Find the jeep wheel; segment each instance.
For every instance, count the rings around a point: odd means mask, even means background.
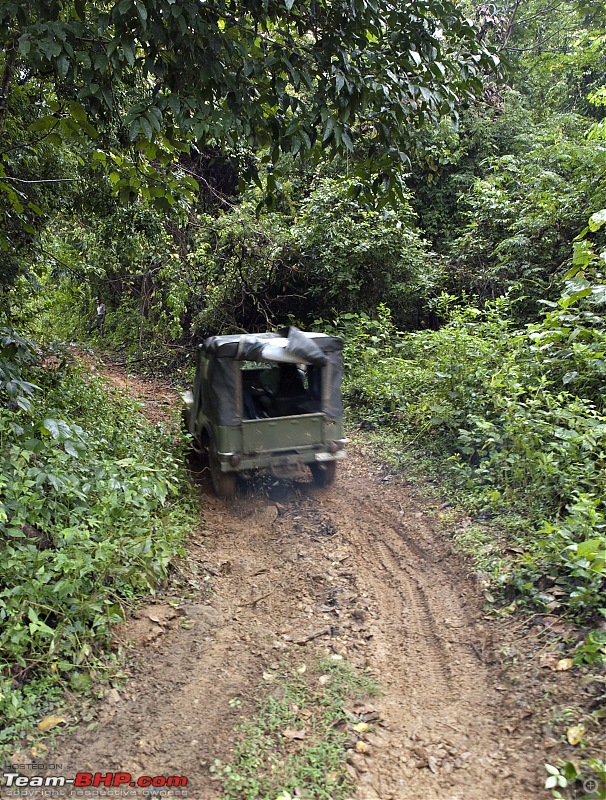
[[[237,482],[237,478],[235,473],[231,472],[226,473],[221,471],[220,464],[211,446],[208,449],[208,459],[210,470],[212,484],[215,494],[221,498],[230,498],[235,494]]]
[[[310,468],[315,485],[321,487],[328,487],[333,484],[336,476],[336,461],[328,461],[326,462],[316,463],[310,464]]]

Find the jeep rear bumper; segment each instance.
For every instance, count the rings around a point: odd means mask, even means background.
[[[275,451],[251,454],[217,453],[221,472],[241,472],[256,469],[283,470],[290,467],[295,470],[297,465],[301,466],[316,463],[323,463],[345,459],[347,455],[345,449],[340,449],[335,452],[320,451],[310,448],[302,448],[295,450]],[[337,443],[343,448],[346,440]],[[232,463],[238,458],[237,464]]]

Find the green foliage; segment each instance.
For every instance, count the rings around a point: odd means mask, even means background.
[[[445,120],[438,128],[422,129],[409,182],[413,195],[413,205],[435,250],[444,256],[445,266],[441,286],[447,293],[476,295],[481,303],[509,292],[524,301],[515,305],[514,313],[524,321],[538,318],[540,299],[556,300],[559,293],[559,275],[570,263],[570,243],[591,213],[606,203],[606,188],[603,171],[603,147],[599,140],[587,138],[590,121],[580,115],[532,105],[522,92],[503,89],[494,104],[480,105],[464,115],[457,129]]]
[[[431,284],[434,271],[431,254],[425,246],[415,225],[414,216],[408,198],[403,198],[396,212],[385,209],[381,212],[368,208],[359,200],[354,199],[357,183],[351,179],[337,181],[324,179],[317,182],[308,198],[303,203],[293,232],[300,249],[298,268],[307,284],[305,293],[313,305],[312,313],[326,315],[332,311],[343,312],[353,308],[370,314],[380,302],[387,304],[402,325],[412,326],[417,322],[419,309],[422,303],[421,288],[423,284]]]
[[[527,319],[537,315],[536,300],[542,298],[555,299],[558,271],[570,260],[570,243],[591,211],[606,201],[606,191],[602,171],[602,147],[586,138],[587,122],[572,115],[554,114],[539,120],[515,93],[507,92],[503,109],[497,114],[479,113],[465,120],[465,127],[455,135],[446,128],[425,143],[420,166],[432,181],[418,188],[417,209],[423,219],[427,216],[431,236],[439,250],[447,255],[449,261],[445,289],[458,294],[464,291],[477,295],[482,300],[495,298],[513,288],[526,301],[516,307],[517,314],[524,312]]]
[[[568,0],[555,4],[545,0],[528,0],[524,5],[516,4],[510,30],[512,34],[505,48],[511,63],[511,77],[516,88],[526,94],[534,107],[552,111],[572,111],[590,115],[594,114],[587,97],[602,85],[606,64],[604,50],[604,33],[606,21],[602,4],[593,0]]]
[[[352,315],[340,322],[348,341],[345,352],[348,367],[346,393],[356,416],[393,427],[405,448],[413,446],[447,457],[452,478],[472,493],[475,508],[491,515],[516,510],[525,521],[523,530],[525,554],[521,556],[512,577],[514,586],[542,606],[548,604],[551,610],[565,606],[586,620],[602,608],[605,573],[606,529],[604,454],[606,450],[606,419],[603,406],[604,354],[603,313],[606,295],[602,280],[603,255],[589,242],[563,279],[563,294],[557,303],[549,302],[542,320],[515,331],[511,323],[510,303],[504,299],[479,311],[471,307],[451,312],[451,320],[438,331],[397,334],[384,308],[375,320]],[[587,235],[599,239],[605,216],[600,211],[591,217]]]
[[[600,121],[593,123],[588,132],[588,138],[606,140],[606,121],[602,118]],[[593,92],[588,95],[588,100],[594,106],[602,108],[606,105],[606,86],[603,85]]]
[[[316,317],[347,311],[352,307],[371,311],[382,296],[389,299],[401,324],[410,325],[418,318],[427,289],[434,279],[432,258],[414,225],[412,210],[404,204],[398,213],[386,210],[380,212],[367,208],[362,199],[352,199],[355,181],[323,179],[316,182],[294,223],[288,210],[255,215],[255,197],[215,217],[201,216],[184,269],[185,304],[194,329],[206,332],[261,329],[287,323],[289,319],[302,320],[307,324]]]
[[[478,410],[485,378],[498,363],[503,341],[501,323],[492,319],[482,326],[482,334],[478,335],[481,312],[471,307],[464,310],[453,310],[451,323],[436,331],[407,334],[399,333],[392,322],[390,310],[381,306],[374,321],[366,315],[344,315],[337,321],[346,338],[345,355],[347,370],[346,396],[354,409],[359,408],[365,419],[407,427],[415,438],[435,435],[454,445],[460,427],[468,415]],[[443,297],[440,307],[446,311],[451,299]]]
[[[405,9],[386,0],[318,3],[273,0],[201,5],[195,0],[115,0],[101,5],[87,0],[67,0],[61,3],[9,0],[0,6],[1,75],[0,132],[0,211],[4,223],[0,243],[8,261],[1,280],[10,286],[24,266],[19,256],[30,257],[42,224],[72,194],[70,183],[92,171],[104,176],[122,205],[139,197],[160,212],[186,211],[199,189],[199,183],[183,165],[183,156],[194,147],[214,147],[242,161],[241,177],[261,184],[258,158],[268,165],[264,182],[271,197],[276,195],[281,154],[318,160],[322,152],[352,154],[363,125],[366,156],[355,164],[362,178],[375,177],[374,189],[389,185],[408,162],[407,151],[420,123],[457,114],[462,101],[482,89],[481,70],[493,68],[499,59],[489,54],[454,0],[416,0]]]
[[[585,637],[584,641],[576,646],[574,653],[574,663],[578,665],[583,664],[600,664],[606,662],[606,631],[599,629],[595,629],[589,631]]]
[[[46,229],[43,239],[45,252],[51,257],[38,267],[39,279],[44,288],[40,295],[21,303],[19,312],[28,328],[41,341],[82,339],[90,335],[96,318],[95,297],[100,297],[107,307],[106,341],[111,346],[139,351],[148,343],[157,350],[158,342],[177,340],[183,333],[183,319],[187,311],[186,302],[191,295],[186,266],[177,251],[177,241],[169,234],[166,217],[140,203],[123,206],[110,203],[105,215],[94,218],[94,222],[73,216],[57,220]],[[18,282],[15,294],[22,288]]]
[[[551,789],[552,797],[560,800],[579,797],[578,792],[582,791],[582,796],[592,800],[603,800],[606,796],[606,764],[597,758],[570,761],[558,761],[557,765],[545,764],[545,768],[548,774],[544,788]]]
[[[162,431],[149,425],[128,400],[109,397],[100,378],[85,379],[74,370],[37,369],[36,378],[40,388],[28,410],[0,410],[0,542],[2,549],[0,572],[0,708],[4,723],[0,745],[20,737],[60,687],[80,690],[97,681],[104,671],[99,656],[109,640],[110,625],[123,619],[124,603],[153,590],[165,578],[171,558],[180,550],[182,538],[191,518],[187,500],[178,494],[182,481],[179,452],[173,440],[175,431]]]
[[[578,130],[578,121],[560,118],[551,120],[548,130],[535,129],[535,134],[524,153],[505,155],[485,162],[483,166],[484,176],[475,179],[468,193],[462,198],[466,223],[463,235],[452,244],[452,252],[461,268],[472,273],[474,284],[484,297],[498,295],[517,283],[519,295],[529,294],[534,298],[547,295],[554,274],[569,258],[570,242],[595,204],[604,201],[605,184],[596,179],[602,155],[599,149],[584,141]]]
[[[46,288],[45,296],[28,302],[29,325],[41,338],[51,332],[63,340],[86,335],[94,310],[93,296],[99,295],[107,304],[106,341],[114,346],[157,350],[160,342],[178,341],[182,337],[232,331],[266,329],[296,320],[309,324],[315,317],[348,311],[353,305],[370,312],[383,296],[389,300],[400,325],[413,327],[421,315],[424,302],[436,280],[435,260],[418,233],[410,206],[404,204],[398,212],[369,210],[362,197],[352,198],[357,183],[326,178],[316,181],[295,222],[286,188],[279,211],[256,213],[260,192],[251,192],[239,204],[221,212],[197,214],[186,232],[167,225],[163,216],[135,202],[129,207],[115,206],[93,226],[59,221],[46,232],[45,245],[55,259],[39,271]]]
[[[248,330],[262,330],[287,321],[289,312],[295,316],[305,301],[300,290],[298,273],[295,267],[297,246],[291,230],[292,218],[290,214],[278,212],[255,214],[255,198],[215,217],[209,215],[199,216],[199,227],[194,236],[186,267],[187,277],[187,296],[185,302],[193,330],[202,333],[211,333]]]
[[[34,345],[31,341],[23,338],[12,329],[1,327],[0,332],[0,398],[26,410],[31,410],[30,397],[38,387],[24,378],[24,373],[36,360]]]

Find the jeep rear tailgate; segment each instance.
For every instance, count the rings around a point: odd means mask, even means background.
[[[243,420],[242,425],[242,452],[248,454],[307,448],[325,443],[325,416],[321,413],[250,420]]]

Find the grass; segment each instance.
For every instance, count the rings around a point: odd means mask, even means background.
[[[215,762],[211,770],[216,773],[222,784],[224,800],[288,800],[293,796],[306,800],[344,800],[350,795],[353,785],[346,769],[347,750],[353,748],[368,727],[349,708],[357,700],[376,695],[379,688],[370,677],[338,656],[309,656],[300,660],[290,655],[271,674],[272,692],[259,701],[256,713],[237,728],[238,742],[229,763]],[[237,703],[237,697],[228,702],[233,708]]]

